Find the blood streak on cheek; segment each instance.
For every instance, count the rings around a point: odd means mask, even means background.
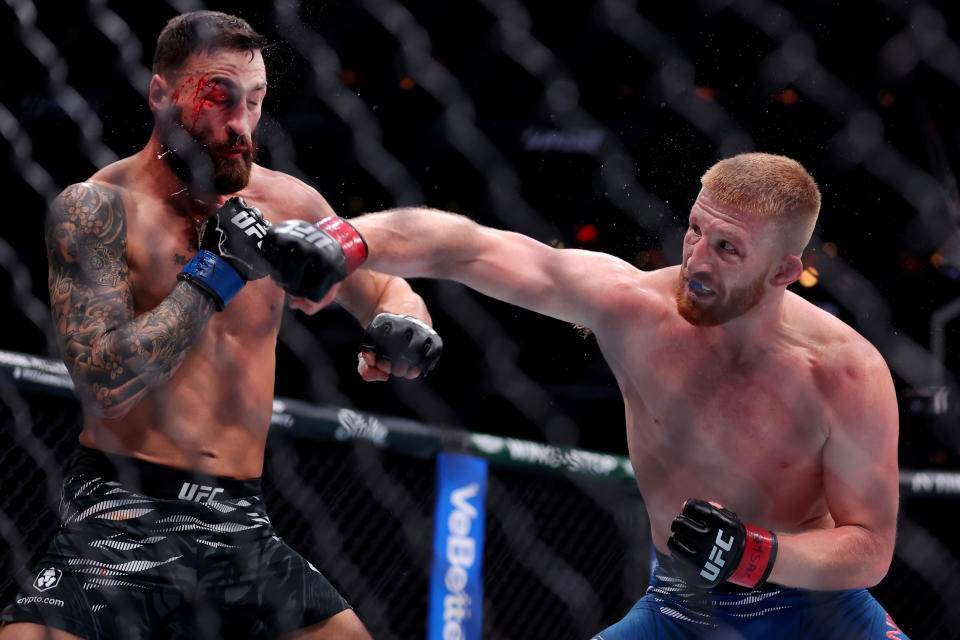
[[[193,80],[192,76],[186,79],[174,92],[172,96],[172,101],[176,104],[179,100],[182,91],[188,87],[192,84]]]

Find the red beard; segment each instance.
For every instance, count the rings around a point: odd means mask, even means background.
[[[675,291],[675,297],[678,313],[691,324],[697,326],[717,326],[744,314],[758,304],[763,297],[765,290],[765,277],[761,276],[754,281],[742,287],[730,291],[726,301],[705,305],[691,298],[686,294],[684,284],[685,275],[682,269],[681,274]]]

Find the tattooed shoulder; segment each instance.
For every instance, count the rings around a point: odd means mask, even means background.
[[[126,248],[126,216],[122,198],[116,190],[106,186],[89,182],[84,182],[68,186],[51,205],[46,228],[48,256],[51,268],[69,271],[76,269],[90,278],[92,284],[110,287],[117,287],[127,276],[124,260]]]

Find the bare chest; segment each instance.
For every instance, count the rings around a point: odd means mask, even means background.
[[[128,216],[127,243],[127,259],[131,289],[136,314],[140,314],[159,305],[177,283],[177,275],[198,251],[198,225],[193,221],[171,213],[160,204],[140,203],[135,216]],[[274,334],[278,328],[283,299],[282,293],[268,278],[248,283],[222,313],[216,314],[210,322],[211,333],[227,333],[238,336],[246,335],[267,337]]]
[[[803,351],[781,347],[743,361],[732,357],[689,334],[682,328],[674,333],[661,327],[655,332],[634,331],[626,342],[602,345],[605,353],[616,354],[609,358],[620,383],[625,402],[628,446],[641,488],[648,501],[662,500],[666,511],[671,512],[689,496],[712,496],[734,503],[748,495],[754,504],[791,504],[796,511],[814,510],[822,489],[822,448],[826,439],[824,412]]]
[[[808,381],[801,363],[784,354],[749,365],[736,365],[713,354],[675,342],[631,355],[636,358],[628,376],[622,368],[618,373],[626,404],[628,444],[638,483],[648,505],[654,526],[668,536],[669,522],[685,499],[692,497],[714,500],[733,508],[747,518],[791,529],[801,523],[824,513],[821,452],[826,438],[823,417],[812,382]]]

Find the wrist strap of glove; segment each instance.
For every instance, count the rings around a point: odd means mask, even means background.
[[[178,280],[191,282],[209,295],[213,300],[217,311],[222,311],[226,304],[244,287],[245,281],[231,265],[222,258],[207,250],[200,250],[183,268],[177,276]]]
[[[745,546],[736,569],[727,581],[748,588],[756,588],[767,580],[772,570],[777,553],[777,538],[775,533],[745,523],[746,535]]]
[[[330,235],[341,245],[346,258],[347,274],[353,273],[365,260],[368,254],[368,248],[366,242],[354,226],[342,218],[332,216],[319,221],[316,226]]]

